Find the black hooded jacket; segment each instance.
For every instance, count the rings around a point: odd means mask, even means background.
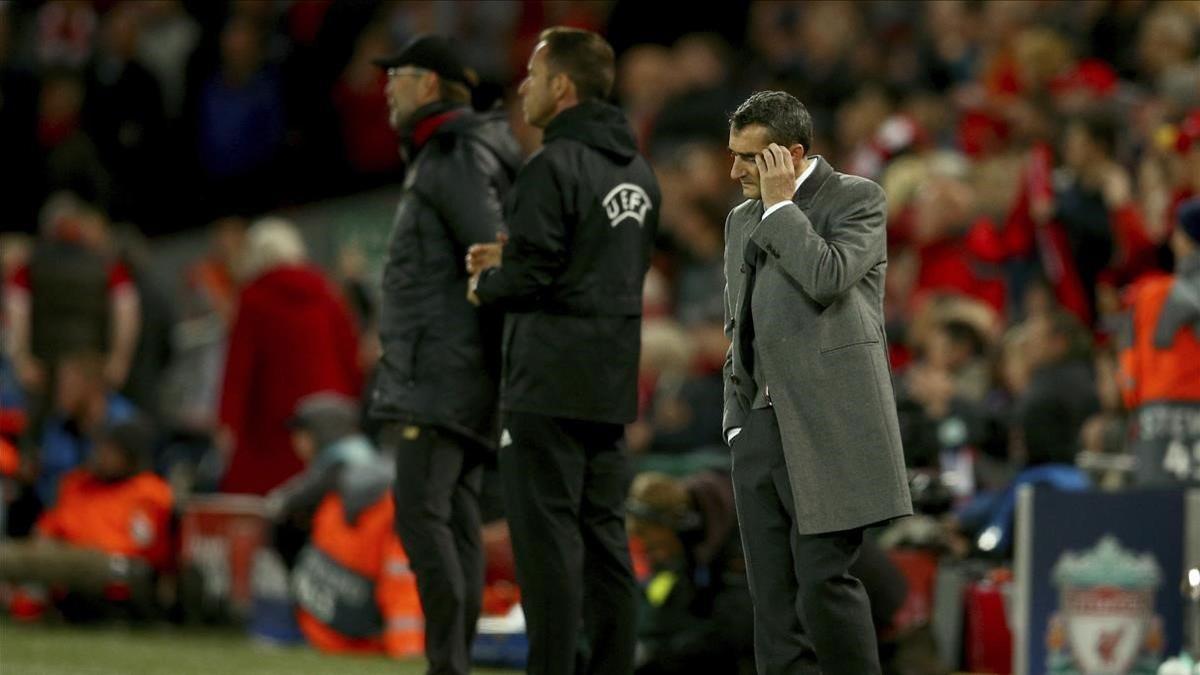
[[[502,266],[483,272],[476,292],[482,303],[505,310],[504,369],[501,409],[616,424],[635,420],[643,281],[650,263],[662,196],[648,161],[638,155],[633,134],[621,111],[607,103],[588,101],[558,114],[545,130],[544,147],[522,167],[505,208],[511,238],[504,248]]]
[[[408,130],[405,148],[409,163],[389,243],[383,278],[380,329],[383,351],[369,408],[372,419],[439,426],[491,447],[495,444],[495,417],[499,377],[500,317],[476,309],[467,300],[466,252],[471,244],[492,242],[503,228],[503,200],[521,163],[521,152],[510,131],[504,112],[479,114],[465,108],[436,103],[415,113],[415,129]]]

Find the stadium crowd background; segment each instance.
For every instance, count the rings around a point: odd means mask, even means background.
[[[76,246],[105,259],[108,273],[97,277],[117,323],[134,308],[137,343],[132,356],[76,365],[82,389],[135,405],[155,420],[154,465],[170,479],[176,498],[230,484],[219,448],[229,444],[221,407],[244,382],[223,380],[225,357],[240,347],[230,335],[242,288],[267,266],[296,261],[246,233],[251,221],[275,213],[300,221],[314,257],[347,304],[352,336],[326,357],[347,366],[338,383],[368,382],[378,348],[373,323],[378,285],[369,262],[390,226],[387,208],[404,173],[382,92],[386,75],[370,63],[422,31],[454,36],[482,81],[475,93],[477,107],[509,106],[517,139],[532,153],[540,133],[521,122],[514,91],[539,30],[556,23],[597,30],[613,43],[619,60],[615,100],[627,113],[663,187],[661,242],[646,287],[640,420],[628,429],[629,447],[640,466],[680,475],[728,461],[721,433],[723,223],[740,192],[728,175],[727,114],[753,90],[785,88],[809,106],[816,134],[813,150],[839,169],[883,184],[889,201],[888,329],[907,459],[911,469],[939,475],[950,496],[920,493],[934,502],[1003,490],[1029,468],[1050,464],[1091,467],[1087,477],[1111,488],[1126,484],[1125,411],[1117,383],[1117,330],[1133,283],[1173,269],[1168,242],[1179,203],[1200,192],[1200,4],[1192,2],[749,2],[695,7],[629,2],[56,2],[0,2],[0,250],[7,308],[40,301],[29,273],[33,252],[50,244]],[[7,353],[0,363],[0,433],[27,454],[56,439],[53,423],[77,434],[94,422],[83,410],[36,410],[48,389],[63,388],[61,365],[14,362]],[[38,465],[24,461],[5,478],[9,534],[27,534],[37,508]],[[1004,553],[1007,544],[976,539],[987,518],[974,524],[943,519],[937,544],[959,555]],[[362,239],[340,238],[331,200],[373,214],[355,222]],[[251,491],[264,493],[290,476],[281,474]]]

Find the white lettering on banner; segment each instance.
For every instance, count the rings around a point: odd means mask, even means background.
[[[232,575],[229,564],[230,556],[229,541],[223,537],[201,536],[190,537],[184,552],[184,559],[199,570],[203,583],[203,588],[207,597],[228,599],[232,591]]]
[[[1168,445],[1162,461],[1163,469],[1181,481],[1195,480],[1200,482],[1200,440],[1192,444],[1190,453],[1187,445],[1181,441],[1171,441]]]
[[[1140,440],[1147,441],[1151,440],[1168,439],[1181,441],[1200,440],[1200,407],[1168,407],[1160,405],[1149,405],[1139,410],[1137,435]]]
[[[630,183],[621,183],[608,192],[602,203],[611,226],[615,228],[622,221],[627,218],[633,218],[639,226],[643,226],[646,214],[651,206],[650,198],[640,186]]]

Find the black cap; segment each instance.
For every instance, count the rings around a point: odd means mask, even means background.
[[[459,57],[453,44],[449,39],[438,35],[427,34],[415,37],[398,53],[387,57],[376,59],[372,62],[379,67],[387,69],[404,66],[411,66],[431,71],[448,81],[454,81],[470,87],[474,86],[477,79],[473,71],[467,68]]]

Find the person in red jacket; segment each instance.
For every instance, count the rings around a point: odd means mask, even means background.
[[[321,272],[305,262],[305,248],[299,232],[287,221],[273,218],[259,221],[248,231],[247,274],[252,279],[242,292],[230,337],[220,404],[218,443],[228,460],[221,486],[223,492],[263,495],[302,470],[303,462],[292,450],[287,422],[302,396],[325,389],[357,398],[363,384],[357,358],[358,342],[353,320],[347,306]]]
[[[1131,438],[1137,463],[1137,483],[1144,485],[1156,485],[1185,483],[1200,484],[1200,198],[1194,198],[1180,205],[1171,244],[1176,261],[1175,275],[1150,278],[1133,287],[1130,332],[1120,354],[1120,383],[1126,407],[1132,411]]]
[[[173,502],[171,487],[161,478],[146,469],[153,432],[141,417],[111,425],[103,431],[86,467],[75,470],[62,477],[57,504],[40,517],[33,540],[0,543],[0,580],[45,585],[90,596],[108,595],[114,592],[130,596],[142,607],[152,597],[154,572],[166,569],[172,561],[170,524]]]

